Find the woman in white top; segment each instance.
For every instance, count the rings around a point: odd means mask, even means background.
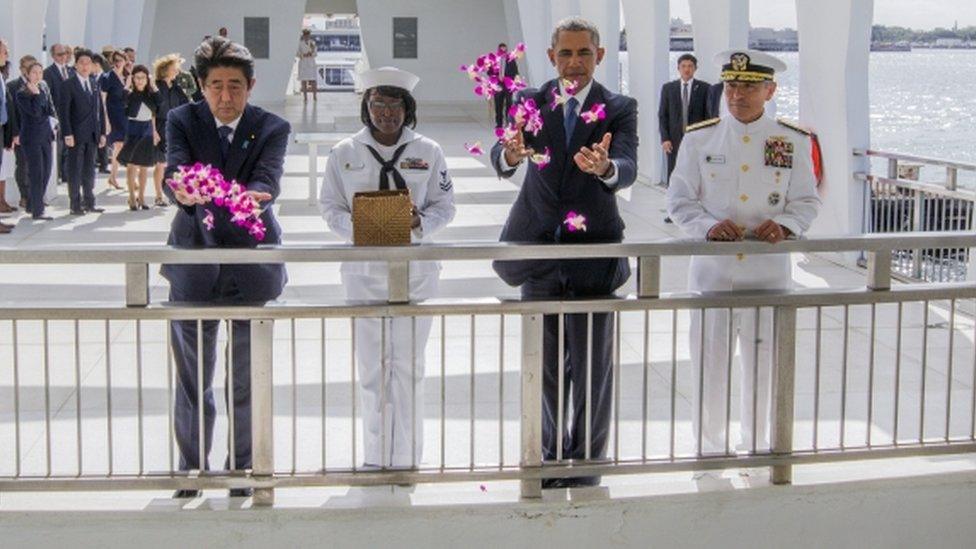
[[[126,109],[127,123],[124,143],[118,154],[119,162],[126,166],[127,185],[129,196],[128,203],[130,210],[149,209],[145,202],[145,190],[147,182],[147,169],[154,167],[156,160],[156,145],[159,141],[159,135],[156,129],[155,118],[158,108],[158,97],[151,82],[148,68],[142,65],[136,65],[131,76],[131,89],[127,90],[126,101]],[[135,185],[138,177],[138,187]]]
[[[419,79],[414,75],[391,67],[364,72],[361,77],[366,88],[361,105],[361,119],[366,127],[333,147],[329,157],[320,197],[321,210],[330,229],[346,241],[352,241],[352,201],[355,193],[397,188],[409,190],[413,207],[412,237],[414,242],[425,241],[451,221],[455,214],[453,187],[441,147],[435,142],[413,131],[416,121],[416,103],[410,93]],[[392,467],[414,467],[421,462],[423,438],[422,428],[424,360],[425,349],[431,326],[431,317],[412,319],[406,318],[360,319],[356,321],[355,348],[358,360],[364,428],[365,463],[369,466]],[[349,301],[382,301],[388,300],[387,262],[345,262],[340,271]],[[409,283],[412,300],[428,299],[436,293],[440,268],[436,261],[411,262]]]
[[[299,59],[298,64],[298,78],[301,83],[304,103],[308,101],[308,93],[311,92],[313,97],[313,101],[317,101],[317,68],[316,63],[317,47],[316,43],[312,37],[310,29],[303,29],[300,41],[296,55]]]

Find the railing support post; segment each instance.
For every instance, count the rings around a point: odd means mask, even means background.
[[[660,282],[661,260],[661,256],[643,256],[638,258],[638,297],[643,298],[657,298],[660,294]]]
[[[308,204],[313,205],[317,204],[318,200],[317,186],[318,168],[318,144],[313,142],[308,142],[308,167],[309,171],[308,180]]]
[[[148,264],[142,263],[125,263],[126,301],[127,307],[146,307],[149,303],[149,268]]]
[[[898,179],[898,158],[888,158],[888,166],[887,177],[890,179]]]
[[[407,303],[410,301],[409,288],[409,262],[405,261],[388,261],[388,302],[393,303]]]
[[[891,286],[891,269],[892,253],[890,249],[885,251],[869,252],[867,255],[867,272],[868,276],[867,285],[868,288],[875,291],[890,290]]]
[[[957,168],[951,167],[946,167],[946,189],[952,191],[956,191],[958,187],[958,172]]]
[[[272,374],[273,354],[273,320],[252,320],[250,329],[251,350],[251,417],[252,439],[252,476],[254,480],[270,480],[274,475],[273,404],[273,378]],[[255,488],[253,492],[253,506],[271,506],[274,502],[274,488]]]
[[[773,399],[774,411],[771,428],[773,455],[790,455],[793,449],[794,403],[796,322],[797,312],[795,306],[778,306],[774,312],[774,337],[775,349],[773,379]],[[788,484],[792,482],[792,464],[772,466],[771,477],[773,484]]]
[[[539,469],[542,465],[542,430],[543,340],[543,314],[528,314],[521,317],[522,354],[521,367],[521,453],[520,466],[523,471],[527,469]],[[521,484],[521,497],[527,499],[538,499],[542,497],[541,479],[522,479]]]
[[[925,200],[923,191],[914,191],[913,214],[913,225],[911,230],[917,232],[922,232],[923,218],[922,212]],[[912,251],[913,258],[912,273],[911,277],[917,280],[921,280],[923,272],[922,266],[923,256],[923,249],[917,248]]]

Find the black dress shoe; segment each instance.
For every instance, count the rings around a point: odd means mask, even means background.
[[[665,217],[664,222],[668,224],[672,224],[673,222],[673,220],[669,217]]]
[[[248,488],[235,488],[229,490],[229,498],[246,498],[251,497],[253,493],[252,489]]]
[[[82,216],[86,214],[87,213],[83,210],[70,210],[70,215],[78,216]]]
[[[35,215],[31,217],[34,220],[46,221],[50,221],[53,220],[53,217],[44,215]]]
[[[565,479],[567,488],[592,487],[601,485],[601,476],[582,476],[580,477],[570,477]]]
[[[176,490],[171,498],[176,499],[192,499],[196,498],[200,496],[200,490]]]
[[[542,489],[558,489],[567,488],[568,486],[565,478],[547,478],[542,480]]]
[[[101,213],[106,212],[104,208],[95,207],[91,207],[86,209],[87,212],[97,213]]]

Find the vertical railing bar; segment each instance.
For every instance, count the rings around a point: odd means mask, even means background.
[[[928,336],[929,304],[928,300],[923,302],[924,307],[923,316],[921,370],[920,399],[919,422],[919,444],[923,444],[925,431],[924,427],[925,413],[927,370],[927,340]]]
[[[945,427],[944,440],[947,444],[950,439],[950,430],[952,397],[953,371],[954,345],[955,320],[956,312],[956,299],[950,300],[950,312],[947,359],[947,378],[946,401],[946,420]]]
[[[293,318],[290,321],[290,342],[291,364],[291,404],[292,412],[291,439],[292,461],[291,474],[294,475],[297,471],[297,402],[298,398],[297,359],[297,319]]]
[[[614,392],[614,463],[619,463],[620,459],[619,427],[620,407],[620,385],[621,359],[620,355],[621,335],[620,324],[621,314],[618,310],[615,314],[614,330],[615,338],[614,342],[613,375],[613,380],[612,385]]]
[[[500,326],[499,349],[499,469],[504,468],[504,385],[505,329],[505,317],[503,313],[499,317]]]
[[[141,320],[135,320],[136,342],[136,367],[137,389],[137,408],[138,412],[137,423],[139,476],[143,475],[145,471],[144,462],[144,414],[143,391],[143,375],[142,352]]]
[[[48,320],[44,319],[42,323],[43,327],[43,359],[44,381],[45,403],[45,425],[46,447],[45,458],[46,456],[46,476],[50,477],[52,473],[51,461],[52,459],[51,427],[50,414],[50,383],[49,360],[49,329]]]
[[[228,439],[228,461],[229,467],[232,471],[237,469],[236,456],[236,405],[234,383],[234,319],[227,319],[227,326],[228,335],[227,340],[226,372],[228,423],[229,430]]]
[[[893,428],[892,441],[893,447],[898,445],[899,416],[901,373],[902,332],[903,312],[903,302],[898,302],[897,307],[895,370],[894,393]]]
[[[701,457],[703,453],[703,425],[704,419],[703,415],[704,405],[704,365],[705,339],[705,329],[707,309],[701,308],[699,312],[701,316],[699,339],[699,349],[698,372],[698,383],[696,388],[697,394],[697,407],[698,421],[696,437],[696,451],[698,456]]]
[[[672,327],[671,358],[672,359],[670,380],[671,384],[670,389],[670,422],[669,445],[669,457],[672,462],[675,458],[676,424],[676,398],[677,354],[677,316],[678,312],[675,308],[672,312]]]
[[[593,348],[594,344],[593,339],[593,312],[587,312],[587,329],[586,333],[587,345],[587,353],[586,362],[587,366],[586,375],[585,414],[585,423],[584,427],[585,439],[585,460],[589,461],[592,457],[591,452],[592,428],[592,369],[593,365],[592,360]]]
[[[474,470],[475,466],[475,417],[476,412],[475,399],[476,383],[475,385],[476,367],[476,319],[475,315],[470,315],[470,365],[469,398],[470,405],[469,413],[470,419],[469,436],[469,466],[470,470]]]
[[[76,420],[77,476],[81,477],[83,473],[83,449],[82,424],[81,383],[80,332],[79,319],[74,319],[74,353],[76,405]]]
[[[417,451],[417,396],[416,392],[417,378],[417,358],[416,335],[416,316],[412,316],[411,319],[411,413],[411,467],[416,469],[418,465],[416,457]]]
[[[642,423],[641,450],[642,462],[646,462],[648,457],[647,448],[648,412],[650,407],[648,391],[649,391],[649,367],[650,361],[649,357],[650,323],[650,309],[644,309],[644,330],[642,376]]]
[[[172,348],[172,337],[170,324],[166,322],[166,352],[167,374],[167,403],[168,425],[168,463],[170,472],[175,471],[175,442],[174,401],[175,397],[174,390],[174,362]],[[106,319],[106,346],[108,349],[108,322]]]
[[[563,461],[563,450],[565,411],[566,402],[564,397],[565,385],[565,315],[557,314],[557,355],[555,361],[555,366],[557,373],[557,406],[556,429],[556,458],[557,462]],[[544,364],[544,368],[550,367]],[[575,406],[579,406],[576,402]]]
[[[354,473],[358,469],[357,456],[356,417],[356,355],[355,351],[356,333],[356,318],[350,318],[350,359],[351,381],[350,385],[351,399],[351,437],[352,469]]]
[[[196,324],[197,334],[197,394],[198,416],[198,471],[206,471],[205,425],[204,406],[204,367],[202,319],[198,319]]]
[[[321,469],[323,473],[327,470],[327,341],[326,318],[322,316],[320,325],[321,337],[321,353],[320,357],[321,371],[321,461],[322,465]]]
[[[381,390],[380,399],[381,423],[381,462],[379,465],[381,469],[388,469],[389,442],[387,438],[388,429],[387,416],[387,402],[388,380],[391,368],[388,368],[387,337],[392,338],[392,332],[388,337],[387,333],[387,317],[380,317],[381,329],[381,375],[380,386]],[[388,358],[392,361],[392,357]]]
[[[446,317],[441,314],[440,321],[440,423],[440,470],[443,471],[446,465],[446,451],[445,447],[446,443]]]
[[[110,335],[110,320],[105,319],[105,328],[104,339],[106,362],[106,410],[107,432],[107,446],[108,476],[112,476],[114,468],[113,463],[113,432],[112,425],[113,421],[112,416],[112,373]],[[173,471],[172,458],[170,465],[170,471]],[[172,417],[170,423],[172,432]],[[172,435],[170,439],[172,442]]]
[[[819,431],[820,394],[821,372],[821,357],[822,335],[822,306],[816,306],[815,334],[815,363],[814,386],[814,405],[812,433],[812,447],[814,451],[818,450],[819,442]]]
[[[725,454],[731,454],[731,399],[732,395],[731,386],[731,382],[733,365],[733,357],[735,349],[735,340],[733,332],[733,308],[728,308],[728,323],[727,328],[728,332],[727,351],[726,377],[725,414]],[[702,349],[703,354],[705,348],[703,344]]]
[[[14,403],[15,454],[15,477],[20,477],[21,473],[21,438],[20,415],[20,389],[19,376],[18,329],[17,320],[12,320],[11,324],[12,328],[13,371]]]
[[[867,423],[866,444],[869,449],[872,445],[873,415],[874,374],[876,345],[875,343],[876,337],[876,304],[871,304],[870,331],[869,353],[867,411]]]
[[[761,336],[760,331],[761,326],[760,322],[761,308],[755,307],[754,330],[754,339],[753,343],[754,347],[753,374],[752,401],[752,422],[751,453],[756,455],[758,447],[758,395],[759,381],[758,377],[759,373],[759,340]]]
[[[841,449],[845,449],[846,427],[847,382],[848,357],[849,325],[849,305],[844,305],[844,314],[842,335],[843,339],[842,346],[841,398],[840,431],[840,436],[839,440]]]
[[[971,399],[971,433],[970,440],[976,440],[976,320],[974,320],[973,327],[973,374],[971,386],[972,390]],[[976,300],[974,300],[974,308],[976,308]]]

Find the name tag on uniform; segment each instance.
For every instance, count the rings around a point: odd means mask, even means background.
[[[346,162],[343,167],[345,171],[360,171],[365,168],[365,164],[355,164],[348,162]]]
[[[726,164],[726,159],[724,155],[706,155],[705,159],[707,164]]]
[[[429,164],[424,160],[420,158],[407,158],[400,162],[400,169],[409,170],[429,170]]]

